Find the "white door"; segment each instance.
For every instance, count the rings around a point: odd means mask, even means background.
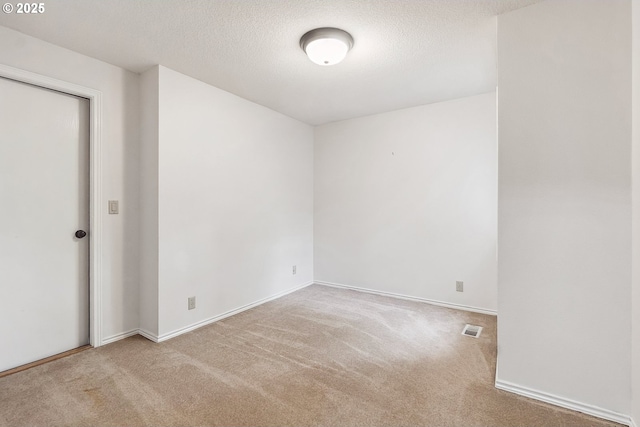
[[[89,337],[89,100],[6,79],[0,77],[0,372],[9,369],[88,344]],[[86,231],[86,237],[80,239],[74,234],[79,230]]]

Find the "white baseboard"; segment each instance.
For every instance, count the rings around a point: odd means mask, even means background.
[[[444,307],[490,315],[497,315],[497,311],[488,309],[481,308],[446,302],[411,296],[389,292],[370,289],[323,281],[316,281],[313,283],[320,285],[338,288],[348,289],[367,293],[396,298],[401,299],[421,302]]]
[[[304,288],[313,284],[313,280],[304,284],[262,299],[256,301],[207,319],[195,323],[161,335],[155,338],[158,340],[155,342],[162,342],[175,337],[191,331],[218,321],[265,303],[279,298],[286,295]],[[144,335],[146,337],[154,341],[154,339]]]
[[[142,329],[138,329],[138,334],[156,343],[160,342],[159,341],[158,336],[146,330]]]
[[[300,286],[295,287],[276,294],[245,305],[218,315],[198,322],[165,334],[158,336],[144,329],[135,329],[112,336],[102,340],[103,345],[115,342],[129,337],[138,334],[156,343],[158,343],[207,325],[231,316],[286,295],[306,287],[312,285],[314,281],[310,281]]]
[[[631,427],[638,427],[634,419],[635,418],[629,417],[629,422],[630,420],[629,425]]]
[[[496,388],[526,397],[545,402],[554,405],[586,414],[625,425],[634,426],[635,424],[630,416],[605,409],[592,405],[579,402],[547,393],[514,384],[506,381],[496,380],[495,385]]]
[[[132,330],[124,332],[105,338],[103,338],[102,343],[102,345],[104,345],[124,339],[134,335],[139,334],[139,329],[132,329]]]

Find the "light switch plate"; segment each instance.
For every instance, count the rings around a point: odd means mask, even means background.
[[[109,208],[109,214],[118,214],[119,212],[119,202],[116,200],[109,200],[108,204]]]

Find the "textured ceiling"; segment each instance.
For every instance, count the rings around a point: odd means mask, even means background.
[[[142,72],[156,64],[160,64],[310,124],[318,124],[493,91],[496,84],[496,15],[535,3],[541,0],[48,0],[43,15],[0,14],[0,25],[5,26],[135,72]],[[313,64],[299,47],[299,38],[308,30],[324,26],[339,27],[351,33],[356,44],[343,62],[329,68]]]

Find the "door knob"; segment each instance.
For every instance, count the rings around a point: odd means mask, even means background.
[[[85,237],[88,234],[83,230],[78,230],[75,232],[75,236],[80,239]]]

